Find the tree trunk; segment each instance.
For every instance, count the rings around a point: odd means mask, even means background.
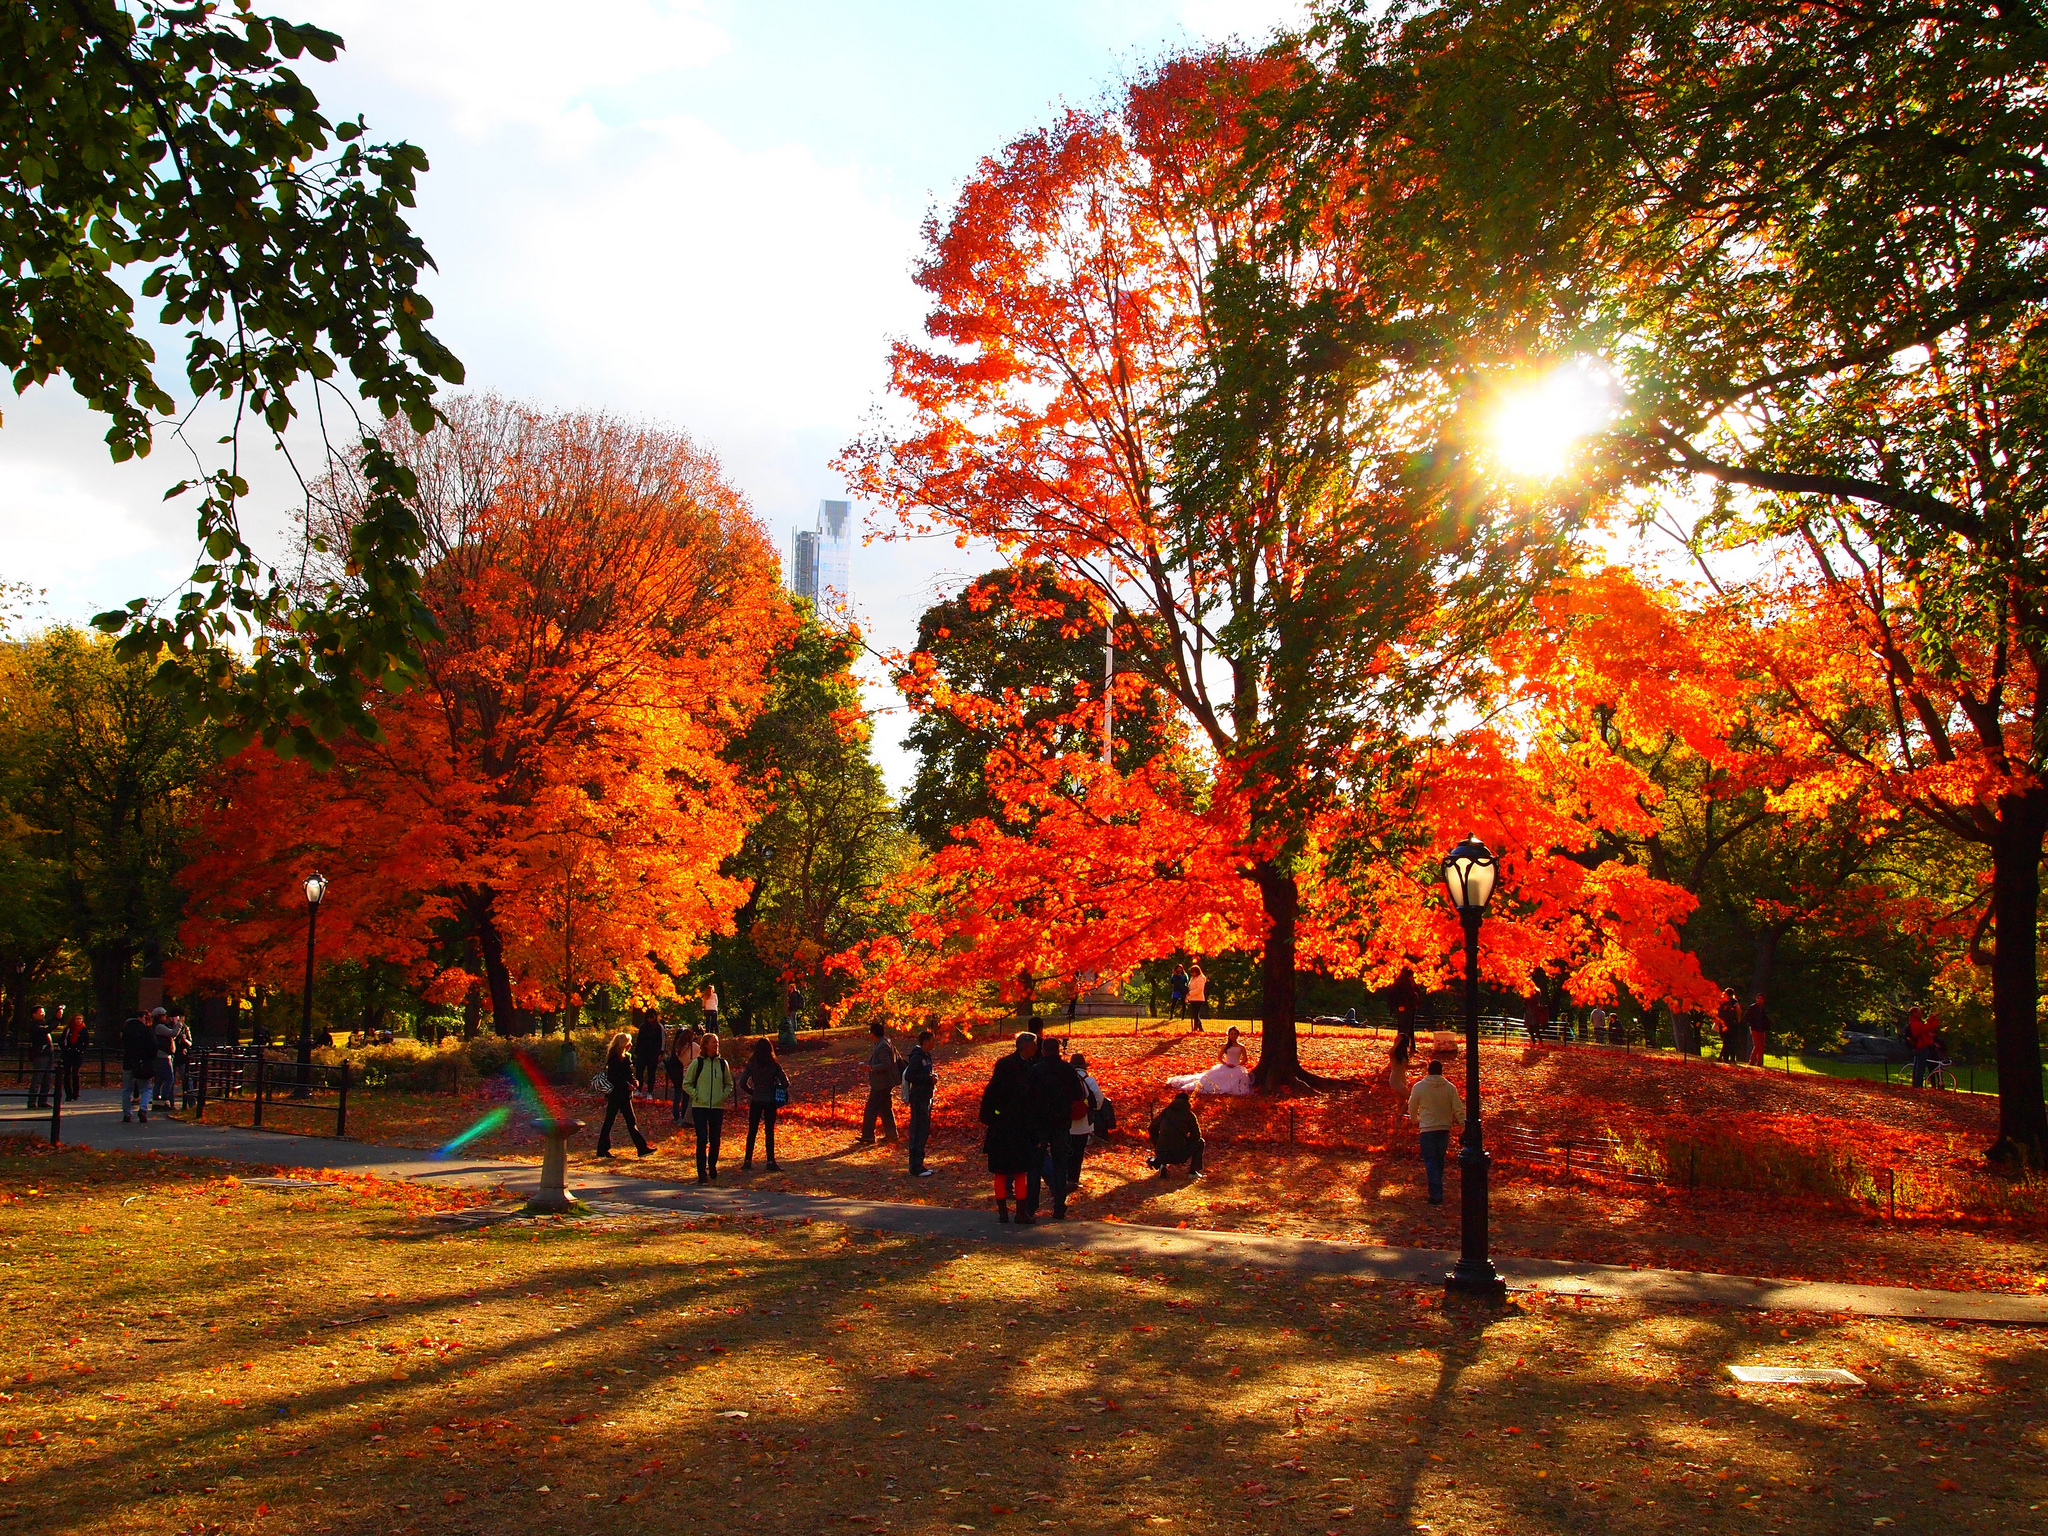
[[[492,1008],[494,1032],[503,1037],[526,1033],[514,1004],[509,981],[509,974],[503,958],[501,938],[490,915],[486,912],[476,916],[477,936]]]
[[[1767,989],[1781,935],[1779,928],[1771,927],[1757,934],[1753,942],[1753,960],[1751,981],[1748,994],[1743,1000],[1746,1006],[1754,998],[1767,996]]]
[[[1257,1085],[1266,1089],[1306,1079],[1300,1063],[1296,1022],[1296,933],[1299,911],[1299,893],[1295,879],[1276,864],[1266,860],[1252,870],[1270,924],[1263,953],[1261,1013],[1262,1040],[1260,1058],[1254,1074]]]
[[[94,947],[89,952],[89,958],[95,1014],[93,1025],[96,1038],[103,1042],[118,1041],[126,1007],[128,970],[133,947],[124,943]]]
[[[2048,1105],[2044,1099],[2037,1014],[2038,988],[2036,949],[2038,938],[2039,868],[2048,827],[2048,789],[2038,788],[2000,798],[1993,847],[1993,900],[1995,940],[1992,969],[1995,1046],[2000,1088],[1999,1134],[1988,1154],[1993,1161],[2039,1169],[2048,1167]]]

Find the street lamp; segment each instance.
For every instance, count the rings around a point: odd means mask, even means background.
[[[1466,1123],[1459,1161],[1461,1180],[1461,1257],[1446,1281],[1447,1289],[1499,1301],[1505,1298],[1506,1283],[1491,1264],[1488,1252],[1488,1179],[1491,1161],[1483,1147],[1480,1104],[1479,1043],[1478,933],[1496,882],[1498,866],[1494,856],[1475,834],[1458,845],[1441,861],[1445,884],[1464,928],[1466,981]]]
[[[315,959],[315,942],[318,912],[328,885],[326,878],[316,870],[304,881],[304,892],[308,907],[308,930],[301,1030],[298,1048],[298,1074],[292,1097],[297,1098],[309,1097],[311,1088],[312,1021],[312,995]]]

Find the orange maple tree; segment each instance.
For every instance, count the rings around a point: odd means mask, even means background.
[[[296,881],[316,865],[330,878],[320,929],[322,955],[395,963],[432,997],[451,1001],[481,984],[499,1030],[512,1030],[524,1007],[570,1004],[596,982],[657,998],[746,897],[746,884],[723,873],[755,810],[724,749],[760,707],[773,648],[792,622],[769,541],[712,459],[683,436],[585,414],[550,415],[484,396],[451,404],[445,425],[424,436],[395,430],[386,445],[416,473],[433,555],[424,590],[442,637],[425,651],[421,684],[376,701],[377,739],[344,741],[329,772],[252,746],[226,764],[185,876],[193,913],[182,931],[179,984],[221,986],[292,977],[306,920]],[[320,489],[330,532],[348,526],[361,484],[345,469]]]
[[[918,281],[931,296],[930,345],[898,344],[891,371],[906,423],[853,445],[845,464],[860,489],[901,511],[907,526],[982,539],[1095,595],[1113,619],[1123,682],[1169,698],[1187,735],[1181,758],[1120,776],[1028,732],[990,773],[991,790],[1021,811],[969,827],[926,870],[925,969],[906,951],[878,957],[925,982],[1115,973],[1175,947],[1242,944],[1262,952],[1263,1082],[1299,1077],[1294,973],[1304,963],[1377,974],[1407,957],[1438,969],[1454,925],[1433,891],[1433,855],[1475,826],[1498,833],[1526,893],[1524,917],[1576,951],[1590,941],[1534,895],[1542,864],[1645,943],[1617,945],[1613,966],[1665,942],[1676,901],[1634,889],[1635,875],[1570,872],[1568,818],[1517,819],[1541,798],[1486,808],[1492,786],[1527,785],[1512,749],[1454,740],[1446,721],[1493,686],[1491,643],[1529,616],[1528,598],[1568,566],[1583,499],[1494,496],[1452,452],[1472,413],[1452,358],[1424,355],[1402,316],[1429,274],[1424,255],[1389,241],[1367,252],[1290,233],[1281,186],[1246,188],[1235,180],[1239,114],[1285,62],[1205,54],[1168,61],[1109,112],[1073,113],[985,162],[946,221],[933,223]],[[1241,295],[1270,289],[1311,310],[1345,309],[1349,349],[1310,357]],[[1413,189],[1363,181],[1352,193],[1358,218]],[[1006,701],[941,699],[985,725]],[[1378,913],[1404,913],[1398,935],[1361,936]],[[1323,903],[1350,914],[1340,934],[1318,916]]]

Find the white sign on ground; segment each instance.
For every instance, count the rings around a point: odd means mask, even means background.
[[[1741,1382],[1755,1384],[1812,1385],[1839,1385],[1862,1386],[1865,1382],[1850,1371],[1839,1368],[1821,1368],[1730,1365],[1728,1369],[1732,1377]]]

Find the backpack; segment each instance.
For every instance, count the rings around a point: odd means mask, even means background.
[[[1106,1094],[1102,1094],[1095,1106],[1090,1117],[1093,1130],[1096,1135],[1106,1138],[1115,1128],[1117,1121],[1113,1103]]]

